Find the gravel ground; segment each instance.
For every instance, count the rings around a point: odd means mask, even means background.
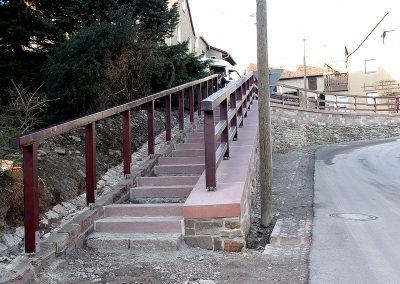
[[[261,250],[268,242],[270,232],[272,228],[261,228],[259,220],[260,212],[258,201],[255,206],[251,231],[248,240],[248,246],[256,249],[247,248],[242,253],[231,253],[210,251],[184,246],[179,251],[167,253],[156,252],[143,254],[129,252],[101,253],[87,248],[78,250],[67,256],[58,258],[54,263],[39,274],[36,280],[41,283],[204,283],[308,283],[308,263],[309,245],[275,247],[268,245],[266,251]],[[273,183],[274,187],[273,198],[273,208],[274,222],[279,218],[290,218],[296,221],[312,219],[313,182],[314,168],[314,149],[309,148],[285,153],[273,153]]]

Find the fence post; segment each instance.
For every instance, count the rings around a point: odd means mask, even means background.
[[[24,222],[25,244],[25,253],[34,253],[40,251],[39,214],[38,189],[38,178],[37,145],[34,144],[23,147],[23,172],[24,194]]]
[[[166,97],[165,95],[165,120],[166,138],[166,142],[171,141],[171,95],[167,95]]]
[[[242,86],[241,86],[235,91],[237,92],[236,99],[236,100],[240,102],[238,110],[239,116],[241,117],[241,121],[238,127],[239,127],[239,128],[243,126],[243,113],[242,96]]]
[[[206,99],[209,95],[209,81],[208,79],[205,83],[205,88],[206,86],[205,91],[205,97]]]
[[[191,87],[189,87],[189,110],[190,122],[193,123],[194,121],[194,90],[193,86]]]
[[[396,113],[399,113],[399,98],[396,98]]]
[[[227,145],[227,149],[224,155],[224,159],[229,159],[230,154],[229,153],[229,132],[228,113],[228,100],[226,99],[222,101],[220,105],[220,121],[221,121],[225,120],[227,123],[226,127],[221,134],[221,143],[226,143]]]
[[[198,112],[198,116],[201,116],[201,107],[202,95],[201,84],[200,82],[197,86],[197,96]]]
[[[96,176],[96,143],[95,138],[96,134],[95,127],[95,123],[93,122],[86,125],[85,128],[85,145],[86,167],[86,196],[87,204],[95,203]]]
[[[124,169],[124,174],[126,175],[130,174],[131,160],[131,114],[130,110],[125,110],[122,115],[123,133],[123,149]]]
[[[244,109],[245,110],[244,115],[242,122],[242,126],[243,125],[243,121],[246,116],[247,118],[247,103],[246,88],[246,84],[245,82],[242,86],[242,99],[244,95],[245,97],[244,101],[243,99],[242,110]]]
[[[147,103],[147,123],[148,143],[148,155],[153,155],[154,153],[154,146],[155,142],[154,131],[154,102],[153,100]]]
[[[355,98],[354,96],[354,112],[356,112],[357,108],[356,96]]]
[[[182,130],[184,129],[184,90],[181,90],[180,94],[179,92],[179,129]]]
[[[212,110],[210,111],[204,111],[204,127],[205,149],[205,160],[206,182],[206,188],[209,190],[216,190],[216,163],[215,134],[214,115],[214,111]]]
[[[375,114],[377,110],[376,99],[376,98],[373,98],[374,102],[374,112]]]
[[[301,90],[297,89],[297,93],[298,99],[299,107],[301,107],[301,102],[300,91]],[[282,92],[282,96],[283,94],[285,92]]]
[[[235,134],[233,138],[234,141],[236,141],[238,137],[237,117],[236,100],[237,102],[237,89],[236,91],[231,93],[230,96],[229,105],[231,110],[234,110],[234,115],[231,121],[231,126],[235,128]]]

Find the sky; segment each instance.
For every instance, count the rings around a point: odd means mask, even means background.
[[[323,67],[324,62],[329,62],[344,59],[344,50],[345,44],[349,52],[353,51],[387,12],[392,20],[377,29],[397,29],[395,36],[400,36],[400,4],[397,0],[337,0],[333,1],[319,0],[267,0],[268,49],[269,67],[283,67],[289,70],[295,70],[298,66],[303,64],[303,49],[305,37],[307,65]],[[238,64],[237,68],[241,73],[251,63],[257,63],[256,6],[256,0],[189,0],[196,35],[203,35],[209,44],[229,52]]]

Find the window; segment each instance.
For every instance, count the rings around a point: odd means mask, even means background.
[[[366,92],[366,101],[368,105],[374,105],[375,103],[374,97],[378,97],[378,92]],[[378,101],[377,98],[376,101]]]
[[[186,0],[183,0],[182,3],[182,8],[183,12],[186,12]]]
[[[367,59],[369,60],[365,60],[365,73],[372,73],[377,72],[377,60],[375,59]]]
[[[181,42],[181,29],[180,24],[178,24],[177,29],[177,40],[180,44]]]
[[[315,77],[308,77],[308,88],[311,90],[317,90],[317,78]]]

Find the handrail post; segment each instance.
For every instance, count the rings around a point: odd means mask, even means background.
[[[234,111],[234,115],[231,121],[231,126],[236,128],[235,134],[233,138],[234,141],[236,141],[238,137],[237,122],[237,110],[236,106],[237,96],[237,89],[236,91],[231,93],[230,95],[229,106],[230,104],[230,109],[233,109]]]
[[[179,129],[182,130],[184,129],[184,90],[181,90],[180,94],[179,92]]]
[[[38,190],[38,175],[37,146],[38,145],[34,144],[23,147],[23,169],[24,197],[24,216],[25,250],[26,253],[34,253],[39,251],[40,238],[39,227],[39,213]]]
[[[374,101],[374,113],[376,113],[377,109],[376,100],[375,96],[373,99]]]
[[[218,78],[214,78],[213,81],[214,89],[213,87],[214,92],[217,92],[218,90]]]
[[[204,128],[205,150],[205,161],[206,183],[206,188],[209,190],[216,190],[216,160],[215,137],[214,113],[214,111],[204,111]]]
[[[229,159],[230,154],[229,153],[229,132],[228,113],[228,100],[226,99],[222,101],[220,105],[220,119],[221,121],[225,120],[227,123],[225,128],[221,134],[221,143],[226,143],[227,145],[227,149],[224,155],[224,159]]]
[[[354,97],[354,111],[355,113],[357,109],[357,105],[356,98],[354,95],[353,99]]]
[[[205,97],[206,99],[209,95],[209,81],[208,79],[205,83]]]
[[[396,98],[396,113],[399,113],[399,98]]]
[[[130,110],[125,110],[122,115],[123,133],[123,149],[124,169],[124,174],[126,175],[130,174],[131,162],[131,114]]]
[[[201,84],[200,82],[197,86],[197,95],[198,111],[198,116],[201,116],[201,107],[202,95]]]
[[[335,108],[337,112],[338,110],[338,97],[335,93]]]
[[[315,100],[316,98],[315,103],[315,107],[318,111],[319,107],[319,94],[317,93],[315,93]]]
[[[247,93],[246,88],[246,84],[245,82],[242,86],[242,99],[244,95],[245,97],[244,101],[243,99],[242,107],[243,105],[242,109],[246,110],[244,113],[244,114],[243,118],[247,117],[247,98],[246,93]],[[242,122],[243,124],[243,119]]]
[[[171,95],[167,95],[166,97],[165,95],[165,122],[166,136],[166,140],[167,142],[171,141]]]
[[[95,122],[85,125],[85,145],[86,167],[86,196],[87,204],[95,203],[96,176],[96,141],[95,136],[96,138]]]
[[[190,122],[193,123],[194,121],[194,90],[193,86],[189,88],[189,110]]]
[[[300,108],[301,106],[301,102],[300,91],[301,90],[297,89],[297,93],[299,105]],[[284,91],[282,94],[283,96]]]
[[[148,155],[154,155],[155,136],[154,135],[154,101],[150,101],[147,105],[147,124],[148,144]]]
[[[241,85],[236,91],[237,93],[236,98],[237,96],[236,100],[240,102],[240,103],[239,107],[238,112],[241,118],[241,121],[238,127],[239,127],[239,128],[243,126],[243,107],[242,102],[243,90],[242,92],[243,87]]]

